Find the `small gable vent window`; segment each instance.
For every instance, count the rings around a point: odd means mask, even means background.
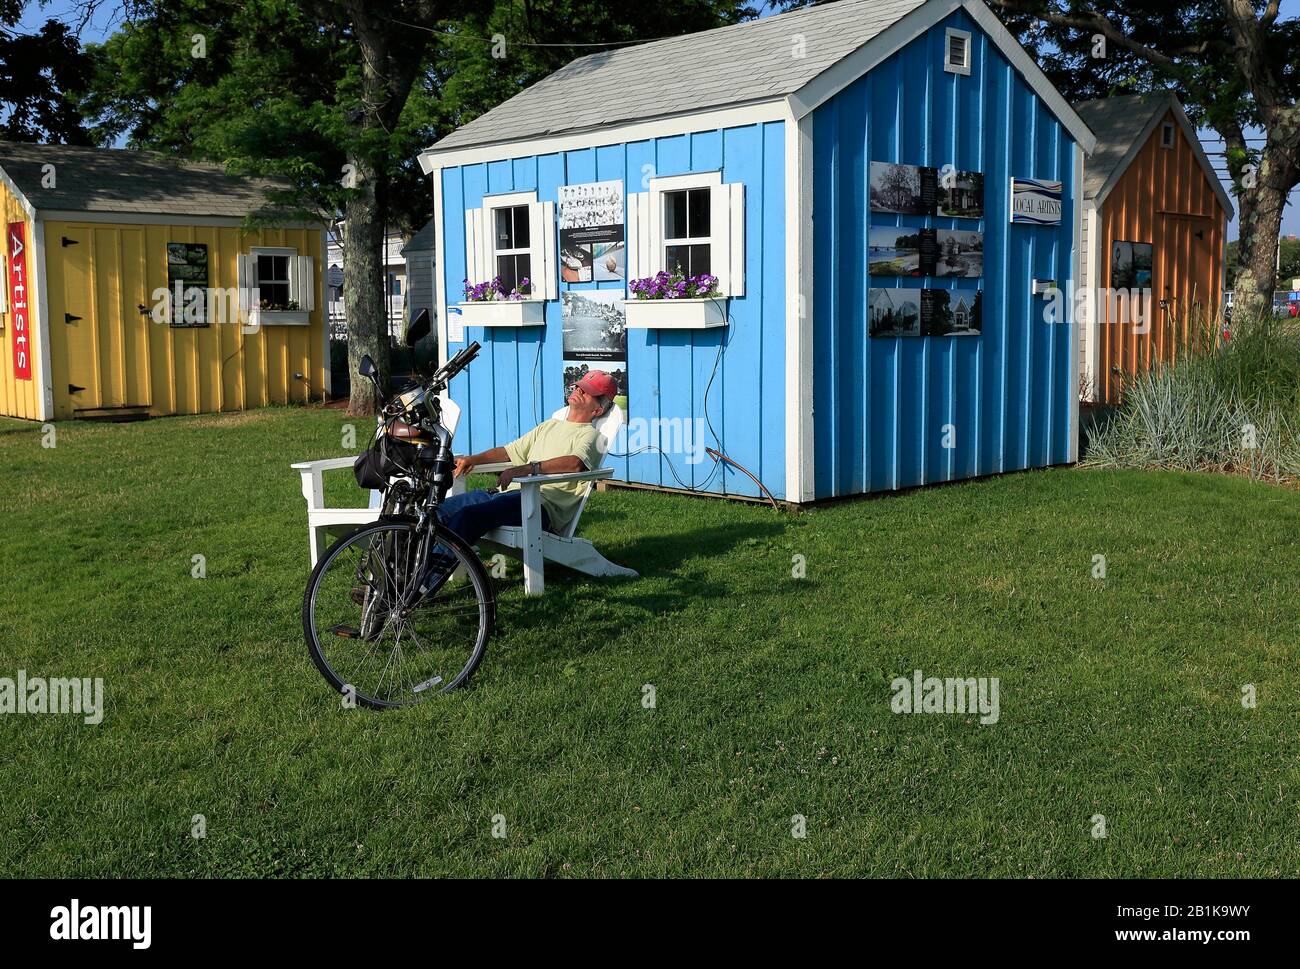
[[[945,72],[969,76],[971,72],[971,34],[966,31],[949,28],[946,32],[946,41],[944,67]]]
[[[1162,148],[1167,149],[1172,149],[1175,143],[1174,130],[1174,125],[1169,122],[1165,122],[1162,127],[1161,144]]]

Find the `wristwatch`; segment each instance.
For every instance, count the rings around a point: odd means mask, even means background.
[[[530,465],[532,475],[536,476],[541,474],[540,463],[536,461],[532,461]]]

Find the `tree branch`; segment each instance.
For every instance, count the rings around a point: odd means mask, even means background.
[[[996,5],[1012,12],[1029,14],[1052,25],[1090,31],[1102,34],[1108,40],[1129,50],[1145,60],[1171,74],[1183,75],[1179,65],[1171,58],[1134,40],[1101,15],[1096,13],[1073,15],[1054,11],[1030,0],[990,0]]]

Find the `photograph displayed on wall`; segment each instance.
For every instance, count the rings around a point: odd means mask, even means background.
[[[957,171],[952,174],[947,186],[940,185],[937,216],[979,219],[984,218],[984,177],[981,172]]]
[[[934,169],[902,164],[872,161],[870,165],[870,211],[906,215],[926,215],[935,213],[937,182]]]
[[[206,303],[209,280],[208,248],[206,244],[180,243],[167,243],[168,269],[168,286],[170,302],[170,326],[175,327],[208,327],[208,317]]]
[[[561,281],[568,283],[618,281],[626,279],[626,259],[623,188],[622,182],[616,180],[559,187],[558,195]]]
[[[626,320],[622,304],[623,290],[588,290],[561,292],[563,328],[562,353],[564,364],[564,392],[566,401],[574,383],[589,369],[602,370],[612,375],[620,387],[620,407],[627,408],[627,339]]]
[[[922,274],[921,263],[921,237],[926,230],[903,227],[872,226],[869,231],[869,245],[868,270],[871,275],[886,276],[918,276]]]
[[[921,294],[925,291],[916,289],[886,288],[869,288],[868,305],[869,335],[873,337],[884,336],[921,336]]]
[[[1151,287],[1153,259],[1153,244],[1121,241],[1117,241],[1112,245],[1111,287],[1115,289],[1145,289]]]
[[[868,273],[874,276],[897,276],[978,277],[982,275],[983,261],[983,234],[976,231],[872,226],[869,231]]]
[[[980,335],[982,324],[982,291],[971,289],[944,290],[940,289],[922,290],[921,321],[923,335],[936,336],[951,336]]]
[[[938,168],[872,161],[870,165],[870,210],[875,212],[905,215],[923,215],[980,219],[984,214],[983,173],[948,169],[949,174],[946,178]]]
[[[936,257],[933,271],[929,274],[942,277],[981,277],[983,269],[983,233],[976,231],[939,229],[936,234]]]
[[[911,289],[872,287],[868,294],[868,324],[870,337],[909,336],[944,336],[979,335],[982,327],[982,293],[974,289]]]

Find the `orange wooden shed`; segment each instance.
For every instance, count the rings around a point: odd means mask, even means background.
[[[1080,325],[1080,391],[1084,400],[1115,404],[1121,391],[1123,374],[1134,374],[1173,357],[1193,326],[1221,312],[1226,272],[1226,226],[1233,213],[1232,202],[1201,147],[1196,131],[1174,94],[1160,93],[1093,100],[1073,106],[1097,137],[1096,151],[1085,162],[1082,216],[1080,285],[1092,291],[1094,309]],[[1131,294],[1149,288],[1146,307],[1135,306]]]

